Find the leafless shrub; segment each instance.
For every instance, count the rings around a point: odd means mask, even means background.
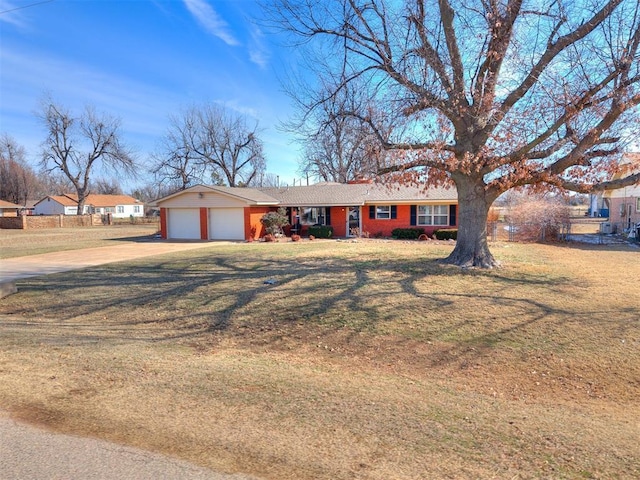
[[[525,241],[546,241],[559,240],[566,231],[570,222],[570,207],[561,199],[557,197],[542,197],[531,199],[523,200],[511,207],[508,215],[509,227],[514,235],[514,240]]]

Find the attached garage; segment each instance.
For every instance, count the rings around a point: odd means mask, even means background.
[[[244,221],[244,208],[209,208],[208,234],[208,238],[212,240],[243,240],[245,236]]]
[[[168,237],[172,239],[182,239],[197,240],[201,238],[200,232],[199,209],[197,208],[173,208],[168,210],[167,221]]]
[[[248,188],[197,185],[158,200],[156,204],[160,209],[161,237],[168,239],[214,240],[241,240],[256,239],[263,235],[260,218],[278,204],[277,200],[261,191]]]

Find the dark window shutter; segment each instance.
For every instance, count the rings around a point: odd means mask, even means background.
[[[370,205],[369,210],[369,218],[371,219],[375,219],[375,215],[376,209],[374,205]]]
[[[449,224],[451,226],[455,226],[456,224],[456,220],[457,206],[455,205],[450,205]]]
[[[326,214],[325,221],[325,225],[331,225],[331,217],[330,213],[331,211],[331,207],[325,207]]]
[[[396,205],[392,205],[390,208],[390,213],[391,219],[396,219],[397,217],[397,207]]]
[[[410,225],[413,226],[417,225],[417,206],[415,205],[411,205],[410,208]]]

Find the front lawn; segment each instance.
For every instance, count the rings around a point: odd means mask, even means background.
[[[66,432],[95,436],[175,455],[218,470],[247,473],[266,479],[581,478],[631,479],[640,477],[640,288],[640,250],[626,247],[492,243],[493,254],[506,266],[492,271],[464,270],[438,263],[453,248],[445,242],[375,241],[262,243],[224,245],[18,282],[19,293],[0,302],[0,407],[23,419]]]

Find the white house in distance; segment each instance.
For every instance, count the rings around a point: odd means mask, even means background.
[[[144,204],[132,197],[125,195],[111,195],[89,194],[85,202],[83,214],[111,214],[113,218],[121,218],[140,217],[144,216]],[[35,215],[77,215],[77,196],[72,194],[64,194],[66,195],[48,196],[39,201],[35,205]]]

